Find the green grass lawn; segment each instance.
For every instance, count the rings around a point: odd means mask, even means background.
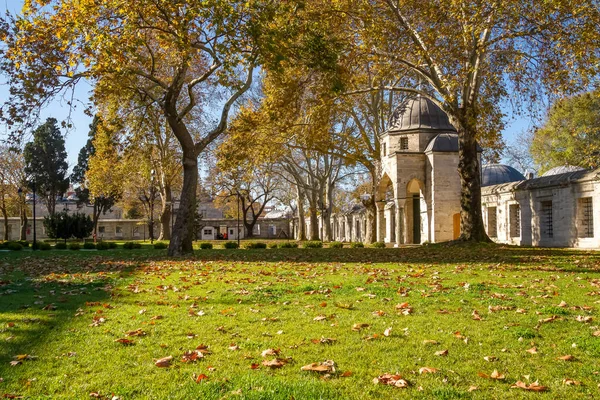
[[[165,250],[110,250],[102,252],[64,251],[0,253],[0,397],[49,398],[192,399],[417,399],[600,398],[600,338],[593,335],[600,330],[600,252],[519,248],[493,245],[469,246],[434,245],[407,249],[321,249],[201,250],[188,259],[167,259]],[[401,375],[408,385],[407,389],[374,383],[374,379],[386,373]],[[328,360],[335,361],[335,372],[324,373],[304,371],[300,367]],[[541,393],[513,387],[518,380],[528,385],[536,381],[547,389]],[[155,366],[157,359],[173,356],[167,367]],[[279,358],[280,369],[262,365]],[[495,369],[504,379],[489,378]],[[277,356],[261,356],[268,349]]]

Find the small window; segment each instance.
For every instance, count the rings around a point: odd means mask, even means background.
[[[510,237],[521,237],[521,222],[520,207],[517,203],[509,206],[510,230]]]
[[[488,235],[493,238],[497,238],[497,208],[495,207],[488,207],[487,210],[488,224],[487,229],[488,227]]]
[[[277,230],[275,225],[272,225],[269,227],[270,231],[270,235],[275,236]]]
[[[204,229],[203,234],[206,235],[212,235],[212,229]]]
[[[116,226],[116,233],[118,234],[122,234],[123,232],[122,227],[120,226]]]
[[[540,217],[541,229],[541,233],[542,237],[549,238],[553,238],[553,212],[552,201],[541,201],[541,213]]]
[[[578,236],[581,238],[589,238],[594,237],[593,216],[593,206],[591,197],[587,197],[578,199],[578,211],[577,215],[578,219],[577,223],[578,229]]]
[[[105,226],[99,226],[98,228],[98,232],[101,233],[105,233]]]
[[[400,149],[403,150],[408,150],[409,146],[408,139],[407,137],[404,137],[400,138]]]
[[[256,224],[255,226],[254,224],[253,231],[253,235],[258,236],[260,236],[261,233],[260,224]]]

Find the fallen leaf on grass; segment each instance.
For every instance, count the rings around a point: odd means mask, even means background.
[[[364,323],[356,323],[352,326],[352,330],[355,331],[360,331],[361,329],[369,327],[371,325]]]
[[[199,383],[203,381],[203,380],[207,380],[208,378],[209,377],[204,374],[198,374],[200,375],[193,374],[192,379],[197,383]]]
[[[484,359],[485,361],[492,362],[497,360],[497,357],[495,356],[485,356]]]
[[[435,340],[427,340],[427,339],[423,341],[423,344],[428,345],[435,345],[439,344],[439,342]]]
[[[535,354],[539,353],[537,351],[537,347],[533,347],[525,351],[531,354]]]
[[[494,370],[490,375],[480,372],[477,373],[480,377],[488,379],[501,380],[505,379],[505,375],[500,373],[496,370]]]
[[[167,367],[171,366],[171,364],[173,357],[171,356],[166,356],[168,357],[164,357],[155,361],[155,366],[160,367]]]
[[[257,363],[253,363],[252,365],[251,363],[250,369],[257,369],[259,368],[259,364]]]
[[[132,331],[130,331],[125,333],[126,336],[144,336],[147,334],[140,328],[137,329]]]
[[[436,351],[434,354],[437,356],[447,356],[448,354],[448,350],[439,350],[441,351]]]
[[[262,357],[275,356],[279,355],[279,354],[281,350],[279,349],[275,349],[269,348],[271,349],[264,350],[261,354]]]
[[[547,390],[547,387],[543,386],[540,385],[537,381],[532,383],[528,385],[525,383],[521,381],[517,381],[514,385],[511,386],[511,388],[518,388],[529,391],[541,392]]]
[[[582,382],[571,379],[566,378],[564,379],[563,380],[563,384],[567,386],[580,385],[581,383]]]
[[[352,376],[353,372],[352,374],[352,371],[346,371],[340,375],[342,376],[340,377],[348,377]]]
[[[407,381],[403,379],[401,375],[394,375],[387,373],[373,379],[373,384],[379,384],[392,386],[400,388],[407,388],[409,385]]]
[[[419,369],[419,374],[436,373],[438,372],[438,369],[429,367],[423,367]]]
[[[373,311],[372,314],[373,316],[382,317],[380,316],[385,316],[386,313],[382,310],[375,310],[377,311]]]
[[[479,320],[477,321],[481,320],[481,316],[479,314],[477,310],[474,310],[472,313],[472,319],[475,320]]]
[[[579,322],[588,323],[592,321],[594,319],[590,316],[583,316],[579,315],[574,319]]]
[[[332,360],[327,360],[321,363],[312,363],[308,365],[302,366],[301,369],[303,371],[310,371],[322,373],[334,373],[335,371],[335,362]]]
[[[478,390],[478,387],[473,385],[469,387],[468,392],[472,392],[473,391]]]
[[[261,364],[265,366],[273,369],[282,367],[288,362],[284,359],[274,358],[276,359],[268,360],[264,360]]]
[[[240,349],[238,345],[234,343],[233,343],[227,348],[232,351],[236,351]]]
[[[182,357],[181,361],[185,363],[192,362],[194,362],[200,359],[204,358],[204,354],[201,352],[197,350],[193,350],[191,351],[186,351],[182,356]]]
[[[574,361],[575,359],[575,357],[571,355],[564,355],[566,356],[557,357],[558,360],[569,361]]]
[[[311,342],[315,344],[331,344],[337,340],[333,338],[326,338],[322,337],[321,339],[312,339]]]
[[[133,345],[134,343],[135,342],[129,339],[123,338],[119,338],[121,339],[117,339],[114,341],[122,344],[125,345]]]
[[[389,328],[385,329],[384,334],[383,332],[384,336],[389,337],[391,335],[392,327],[387,327]]]
[[[314,318],[313,317],[313,321],[322,321],[327,319],[328,318],[324,315],[319,315]]]

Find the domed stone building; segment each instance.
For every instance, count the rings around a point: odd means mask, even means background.
[[[404,101],[394,112],[388,129],[380,136],[382,167],[383,172],[376,200],[378,211],[378,240],[398,244],[414,244],[445,241],[457,238],[460,232],[460,180],[457,169],[458,163],[458,136],[446,113],[430,99],[418,95]]]

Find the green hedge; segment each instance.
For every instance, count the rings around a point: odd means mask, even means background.
[[[375,242],[370,246],[373,248],[385,248],[386,246],[384,242]]]
[[[297,242],[284,242],[279,245],[279,248],[283,248],[281,249],[288,248],[298,248],[299,246]]]
[[[365,247],[363,243],[361,242],[352,242],[350,245],[351,248],[363,248]]]
[[[168,244],[164,242],[157,242],[155,243],[154,244],[154,249],[163,250],[168,248]]]
[[[237,249],[238,247],[238,243],[234,241],[228,241],[223,244],[223,247],[226,249]]]
[[[40,242],[42,243],[38,243],[37,246],[40,250],[45,251],[51,250],[52,246],[48,243],[44,242]]]
[[[95,249],[97,248],[95,244],[92,242],[86,242],[83,244],[83,248],[88,250]]]
[[[76,251],[81,249],[81,247],[79,243],[73,242],[75,243],[70,243],[68,247],[71,251],[72,250]]]
[[[59,242],[55,244],[54,248],[58,250],[62,250],[67,249],[67,244],[63,242]]]
[[[23,247],[20,243],[16,242],[8,242],[8,244],[6,244],[6,248],[9,250],[14,251],[20,251],[24,248]]]
[[[203,242],[199,244],[200,249],[213,249],[213,244],[208,242]]]
[[[123,244],[123,248],[126,249],[130,250],[135,249],[139,249],[142,247],[140,243],[136,242],[126,242]]]
[[[329,243],[328,247],[331,248],[337,248],[335,249],[343,248],[343,244],[344,243],[335,241],[330,243]]]
[[[267,248],[267,244],[263,242],[248,242],[244,244],[244,248],[247,249],[265,249]]]
[[[303,243],[303,248],[322,248],[323,246],[323,242],[321,241],[308,241]]]

